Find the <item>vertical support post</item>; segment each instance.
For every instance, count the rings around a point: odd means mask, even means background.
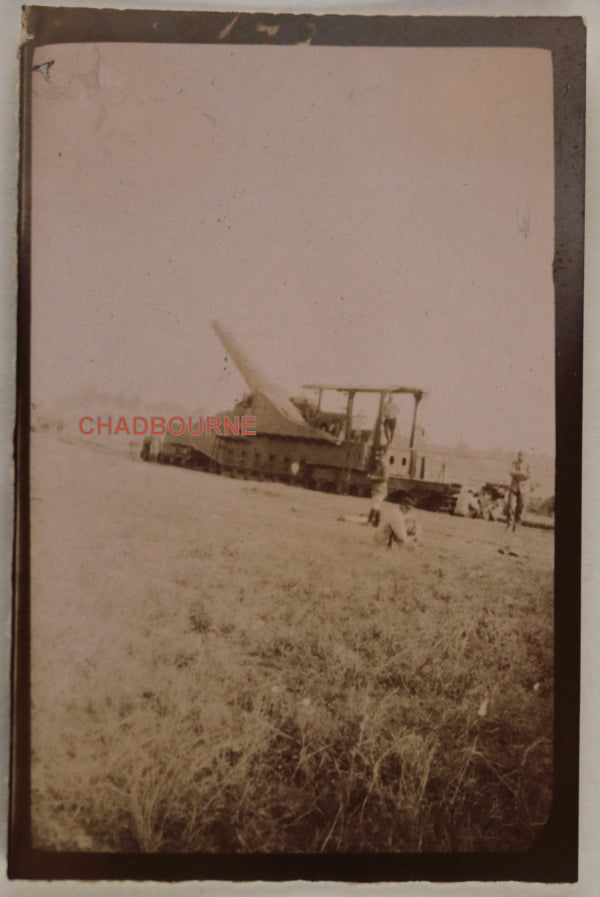
[[[422,398],[423,393],[414,393],[414,404],[409,447],[410,452],[409,467],[408,473],[410,478],[414,478],[416,470],[416,453],[414,449],[415,436],[416,432],[416,425],[418,406]]]
[[[373,431],[372,430],[373,436],[369,464],[372,468],[378,450],[381,444],[381,432],[383,416],[383,403],[386,390],[381,390],[379,396],[379,402],[376,420]]]
[[[355,391],[349,390],[346,410],[345,433],[345,440],[350,442],[352,431],[352,421],[353,407],[355,395]]]

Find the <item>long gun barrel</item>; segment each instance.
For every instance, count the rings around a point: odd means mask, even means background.
[[[282,415],[289,421],[312,430],[306,422],[299,411],[290,400],[283,390],[271,381],[251,359],[234,335],[225,327],[216,320],[212,322],[212,326],[224,347],[236,365],[252,391],[261,395]]]

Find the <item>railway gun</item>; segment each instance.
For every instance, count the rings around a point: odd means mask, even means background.
[[[445,466],[416,446],[418,407],[426,392],[419,388],[397,385],[381,387],[308,384],[303,387],[312,397],[289,397],[259,369],[229,329],[214,321],[212,327],[244,378],[250,390],[232,409],[216,415],[219,419],[251,417],[256,418],[256,435],[252,437],[212,432],[195,435],[189,432],[144,438],[141,458],[245,479],[278,481],[327,492],[367,497],[371,494],[373,474],[386,442],[382,434],[385,400],[390,395],[410,396],[413,400],[411,428],[409,438],[391,440],[385,456],[389,471],[388,499],[394,501],[409,493],[417,506],[431,510],[452,512],[461,485],[445,481]],[[360,395],[373,395],[377,402],[377,412],[372,427],[358,427],[359,418],[354,412],[355,398]],[[323,395],[334,393],[345,398],[344,411],[323,410]]]

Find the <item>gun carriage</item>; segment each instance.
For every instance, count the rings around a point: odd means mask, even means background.
[[[386,455],[389,472],[388,496],[392,501],[409,493],[417,505],[432,510],[452,511],[461,485],[444,481],[445,468],[437,462],[416,446],[418,407],[425,394],[420,388],[396,385],[382,387],[309,384],[303,387],[312,397],[290,398],[257,367],[232,333],[217,322],[213,322],[213,328],[251,390],[232,409],[217,415],[220,419],[252,416],[256,418],[256,437],[209,433],[165,435],[158,440],[144,439],[141,458],[247,479],[278,481],[334,493],[369,497],[372,486],[372,476],[383,446],[382,431],[385,398],[390,394],[413,397],[410,434],[403,444],[391,442]],[[376,417],[371,427],[359,427],[353,411],[356,396],[372,394],[378,399]],[[345,410],[336,412],[322,410],[323,396],[331,391],[345,396]]]

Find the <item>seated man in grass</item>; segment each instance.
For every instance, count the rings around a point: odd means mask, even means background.
[[[422,529],[414,510],[414,501],[406,494],[399,503],[383,502],[381,509],[380,531],[377,541],[384,542],[389,549],[396,545],[406,545],[413,546],[422,544]]]

